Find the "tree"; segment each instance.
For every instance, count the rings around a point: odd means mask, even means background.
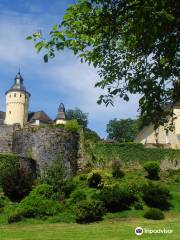
[[[180,8],[180,1],[174,0],[81,0],[77,0],[77,3],[70,5],[67,9],[62,22],[54,26],[51,32],[49,39],[44,39],[39,31],[28,38],[38,42],[35,45],[37,52],[46,48],[47,52],[44,57],[45,62],[54,57],[56,52],[68,48],[80,57],[82,62],[84,61],[98,68],[100,79],[96,86],[106,90],[105,94],[99,97],[98,103],[113,104],[113,98],[117,96],[127,101],[129,100],[129,93],[134,94],[140,93],[139,110],[144,124],[154,123],[155,130],[161,124],[168,124],[167,115],[173,116],[172,109],[175,103],[180,97],[178,90],[180,86],[179,78],[180,56],[180,46],[179,42],[180,36],[180,20],[179,16]],[[169,108],[165,107],[168,101]]]
[[[61,192],[64,184],[65,174],[65,170],[61,154],[58,153],[55,160],[52,163],[52,164],[45,169],[42,177],[42,182],[47,184],[53,187],[53,190],[56,192]]]
[[[116,140],[120,142],[129,142],[133,141],[138,131],[138,123],[137,125],[138,120],[128,119],[119,119],[121,120],[113,119],[115,120],[110,120],[108,124],[107,125],[107,130],[106,130],[108,134],[108,138]]]
[[[88,114],[83,112],[83,111],[78,108],[74,108],[76,109],[70,109],[66,111],[66,118],[67,120],[71,120],[76,119],[78,122],[78,124],[83,126],[84,128],[87,127],[88,121]]]

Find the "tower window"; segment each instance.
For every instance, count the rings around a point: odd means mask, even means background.
[[[16,97],[16,93],[14,93],[14,97]]]

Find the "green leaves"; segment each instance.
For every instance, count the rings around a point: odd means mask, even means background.
[[[151,122],[156,126],[166,123],[168,113],[171,117],[173,104],[168,111],[163,107],[169,102],[174,103],[177,99],[173,93],[174,83],[179,77],[180,55],[179,57],[180,47],[179,43],[180,35],[180,24],[178,14],[180,10],[180,2],[175,0],[170,1],[168,0],[159,1],[153,0],[149,1],[119,0],[114,1],[106,0],[79,0],[76,4],[72,4],[68,7],[61,23],[53,26],[52,30],[47,40],[42,39],[41,32],[34,33],[26,39],[36,41],[35,47],[38,53],[44,48],[47,52],[44,57],[45,62],[54,57],[56,52],[62,50],[67,47],[80,57],[81,62],[86,62],[97,68],[100,79],[95,86],[107,91],[99,97],[98,102],[100,104],[104,103],[106,105],[113,104],[114,98],[117,96],[127,101],[129,100],[129,93],[134,94],[138,93],[143,97],[139,104],[139,108],[143,121],[147,124]]]

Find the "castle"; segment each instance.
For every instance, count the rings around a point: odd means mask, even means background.
[[[159,126],[157,130],[155,132],[154,127],[151,123],[150,125],[145,127],[140,131],[136,137],[135,142],[140,142],[146,146],[151,146],[149,147],[158,146],[162,147],[161,146],[165,148],[180,149],[180,102],[176,102],[176,103],[173,109],[174,119],[175,117],[174,124],[174,130],[172,131],[168,131],[163,127],[165,126]]]
[[[6,112],[4,112],[0,111],[0,124],[11,125],[18,125],[22,128],[27,125],[40,125],[52,123],[59,124],[64,124],[66,123],[65,116],[65,108],[63,103],[60,104],[56,118],[53,122],[50,118],[44,111],[34,112],[29,113],[29,100],[31,95],[26,89],[24,85],[24,81],[20,73],[20,72],[15,76],[15,81],[11,88],[5,93],[6,97]]]
[[[66,123],[65,114],[65,108],[63,103],[60,104],[56,118],[53,120],[43,111],[29,113],[29,100],[31,95],[26,89],[24,85],[22,76],[19,71],[15,78],[15,81],[11,88],[6,93],[6,112],[0,111],[0,154],[17,154],[22,159],[29,163],[31,159],[35,164],[37,169],[42,170],[45,166],[49,165],[56,159],[57,155],[61,154],[67,176],[71,176],[76,173],[78,166],[77,157],[79,145],[79,134],[58,126]]]

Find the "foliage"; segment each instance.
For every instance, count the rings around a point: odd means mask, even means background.
[[[13,168],[13,165],[11,169],[12,170],[8,169],[3,173],[4,175],[2,181],[2,187],[5,195],[11,200],[17,202],[21,201],[24,197],[28,195],[32,188],[32,186],[34,182],[34,178],[33,174],[29,169],[25,168],[21,167],[23,166]]]
[[[82,190],[78,190],[74,191],[70,196],[70,200],[69,198],[70,204],[76,204],[83,200],[86,200],[86,193]]]
[[[100,194],[99,197],[102,202],[104,202],[106,209],[111,212],[116,212],[126,210],[128,210],[135,201],[136,201],[137,197],[135,193],[129,189],[128,185],[126,184],[120,184],[122,185],[117,184],[116,185],[106,186],[102,189]]]
[[[139,102],[140,111],[144,124],[154,123],[156,128],[162,123],[167,122],[167,115],[172,115],[172,109],[173,105],[179,98],[179,91],[177,79],[179,79],[179,50],[180,28],[179,15],[180,5],[179,1],[174,0],[170,1],[168,0],[158,1],[154,0],[148,1],[141,1],[128,0],[124,1],[118,0],[114,1],[104,0],[78,0],[76,4],[72,4],[68,7],[61,23],[54,26],[50,34],[50,39],[44,39],[41,32],[37,32],[27,38],[37,41],[35,47],[38,52],[45,48],[47,52],[44,56],[44,61],[47,62],[49,58],[53,58],[56,52],[69,48],[80,57],[82,62],[85,61],[98,68],[100,79],[96,86],[107,90],[105,94],[99,97],[98,103],[113,104],[113,97],[117,96],[127,101],[129,100],[129,93],[134,94],[139,93],[141,96]],[[168,102],[172,103],[169,109],[163,107]]]
[[[144,168],[148,173],[148,177],[149,179],[153,179],[155,180],[159,179],[159,176],[160,168],[158,163],[153,161],[150,161],[144,164]]]
[[[26,211],[24,209],[18,208],[14,210],[8,217],[8,223],[10,224],[16,222],[22,221],[24,217],[24,216],[26,213]]]
[[[15,221],[19,221],[23,218],[37,218],[35,217],[41,218],[49,216],[51,216],[57,213],[61,208],[59,203],[52,199],[54,195],[53,196],[53,191],[52,187],[46,184],[44,184],[38,186],[31,191],[29,195],[22,200],[18,205],[14,212],[12,212],[9,216],[9,221],[11,222]]]
[[[112,176],[116,178],[122,178],[124,175],[124,173],[121,168],[122,168],[122,162],[121,164],[120,160],[113,160],[112,165]]]
[[[66,125],[65,123],[64,128],[72,131],[78,132],[80,128],[80,127],[76,119],[72,120],[70,120],[66,121]]]
[[[130,142],[134,141],[136,134],[137,136],[138,130],[137,120],[134,120],[129,118],[127,119],[122,119],[118,120],[116,119],[112,120],[111,119],[107,125],[107,130],[106,130],[108,134],[108,138],[111,139],[121,142]]]
[[[88,180],[88,186],[94,188],[98,188],[99,184],[100,185],[102,178],[102,177],[99,172],[95,171],[93,172],[91,172],[88,177],[87,182]]]
[[[134,204],[134,209],[137,210],[142,210],[143,208],[143,204],[142,200],[138,199],[140,200],[135,201]]]
[[[143,195],[142,197],[146,204],[150,207],[154,208],[158,208],[162,210],[170,210],[168,209],[172,206],[171,205],[170,201],[172,197],[167,187],[164,186],[158,183],[155,183],[149,182],[149,184],[144,185],[143,190]]]
[[[79,205],[78,203],[75,210],[76,217],[76,221],[79,223],[87,223],[101,220],[105,212],[105,209],[103,203],[100,201],[95,200],[87,201],[89,200],[85,200],[80,202],[79,201]]]
[[[55,160],[54,160],[50,166],[45,169],[44,168],[44,173],[42,177],[42,182],[46,183],[52,186],[54,191],[57,192],[61,192],[63,187],[65,174],[63,161],[61,155],[59,154],[58,153]]]
[[[20,166],[20,160],[18,156],[10,154],[0,154],[0,184],[1,184],[3,179],[7,172],[13,171],[11,170],[17,168]]]
[[[72,192],[76,187],[76,183],[72,180],[74,179],[68,179],[64,181],[62,187],[62,192],[66,198],[69,197]]]
[[[84,127],[84,128],[87,127],[88,121],[88,114],[83,112],[81,109],[77,108],[73,109],[66,110],[66,119],[69,120],[77,120],[78,124]]]
[[[172,161],[172,159],[177,162],[180,162],[180,150],[167,149],[153,148],[145,148],[142,144],[138,143],[113,143],[99,142],[95,144],[90,146],[90,145],[86,146],[86,153],[90,155],[90,154],[95,156],[96,162],[99,164],[103,161],[108,164],[109,162],[114,160],[115,159],[120,159],[124,163],[135,162],[133,163],[138,162],[143,164],[148,161],[155,161],[159,163],[164,160],[167,160]]]
[[[84,131],[84,137],[86,141],[89,140],[90,141],[97,142],[101,140],[101,139],[98,134],[94,131],[88,128],[85,128]]]
[[[164,219],[164,215],[162,211],[160,209],[154,208],[152,208],[148,210],[144,213],[144,218],[156,220],[159,220]]]

